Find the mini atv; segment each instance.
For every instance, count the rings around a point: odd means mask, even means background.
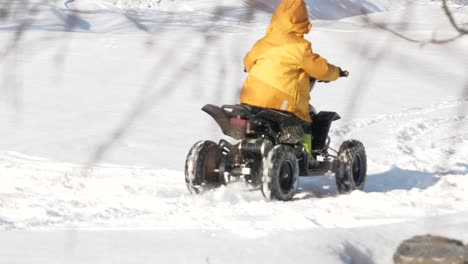
[[[318,176],[330,172],[335,173],[337,191],[341,194],[363,189],[366,178],[367,163],[365,149],[362,143],[356,140],[345,140],[337,152],[329,147],[330,139],[328,135],[332,122],[341,118],[336,112],[316,112],[312,105],[310,112],[312,119],[311,132],[313,140],[311,156],[301,142],[305,134],[305,123],[290,113],[271,109],[259,108],[244,104],[216,106],[208,104],[201,109],[214,118],[224,134],[238,140],[234,145],[223,139],[217,143],[207,140],[197,142],[189,151],[185,165],[185,181],[190,192],[196,195],[232,182],[243,180],[255,189],[260,189],[267,200],[276,199],[286,201],[292,199],[297,190],[299,176]],[[311,91],[317,80],[311,79]]]

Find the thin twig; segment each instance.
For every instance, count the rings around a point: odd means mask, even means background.
[[[454,28],[462,35],[468,34],[468,30],[460,27],[456,22],[452,12],[450,10],[447,3],[447,0],[442,0],[442,6],[444,11],[450,22],[453,27]]]
[[[153,69],[154,71],[141,92],[141,96],[128,114],[124,118],[120,124],[109,137],[107,141],[98,146],[96,150],[92,155],[84,171],[86,177],[86,171],[101,161],[104,157],[113,147],[120,140],[130,131],[133,124],[149,109],[155,105],[157,101],[171,94],[175,89],[172,88],[181,80],[176,77],[183,75],[183,72],[187,69],[193,69],[199,62],[204,49],[200,48],[199,50],[195,51],[192,56],[183,63],[184,67],[180,67],[177,71],[173,72],[169,82],[165,84],[160,85],[160,89],[153,93],[150,92],[154,87],[155,80],[154,79],[160,69],[160,63],[156,64]],[[208,25],[199,30],[204,34],[204,42],[202,47],[206,47],[217,40],[217,36],[209,33],[211,26],[215,24],[219,19],[223,17],[223,12],[221,8],[217,8],[214,12],[213,20]],[[166,51],[165,55],[171,57],[174,53]],[[224,67],[220,70],[224,72]],[[222,78],[225,74],[219,77]]]
[[[366,23],[373,27],[386,31],[400,38],[410,42],[423,45],[430,44],[446,44],[457,40],[467,35],[468,34],[468,30],[461,28],[456,22],[454,17],[447,4],[447,0],[442,0],[442,6],[445,14],[449,20],[452,26],[458,33],[456,36],[444,39],[438,39],[434,38],[423,40],[412,38],[396,31],[390,28],[389,28],[388,24],[384,23],[379,23],[371,20],[369,16],[364,16],[363,19]]]

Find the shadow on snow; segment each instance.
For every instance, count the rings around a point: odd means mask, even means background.
[[[363,191],[368,193],[373,192],[382,192],[380,193],[390,192],[394,190],[410,190],[414,188],[421,189],[426,189],[435,184],[439,181],[439,178],[432,173],[413,170],[407,170],[396,167],[394,167],[388,171],[381,173],[368,175],[366,181],[365,186]],[[334,175],[324,175],[326,176],[312,177],[301,177],[299,183],[298,192],[303,194],[302,198],[298,199],[319,198],[338,195],[337,194],[335,179]]]

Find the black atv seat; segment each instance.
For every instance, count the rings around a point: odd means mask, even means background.
[[[265,109],[245,104],[238,104],[234,105],[224,105],[221,107],[230,117],[234,117],[247,118],[254,116],[260,112]]]
[[[229,112],[231,117],[245,117],[256,116],[261,113],[261,116],[265,116],[266,113],[270,113],[267,115],[279,115],[285,117],[294,119],[298,121],[305,122],[305,121],[300,120],[298,117],[291,113],[286,111],[259,107],[246,104],[238,104],[234,105],[223,105],[221,108],[226,111],[230,109],[232,110]]]
[[[309,130],[310,124],[300,119],[293,114],[288,112],[265,108],[262,108],[244,104],[230,105],[224,105],[221,107],[207,104],[201,109],[213,117],[222,129],[223,133],[236,139],[240,139],[244,138],[247,131],[245,126],[248,122],[238,121],[239,119],[250,120],[257,125],[263,120],[266,121],[266,129],[270,131],[270,133],[279,133],[279,140],[282,142],[294,144],[303,137],[304,131]]]

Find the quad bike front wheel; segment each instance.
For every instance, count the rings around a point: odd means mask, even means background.
[[[262,170],[262,192],[266,199],[276,199],[284,201],[291,200],[297,190],[299,175],[299,168],[296,156],[291,148],[286,146],[277,145],[268,152],[267,156],[263,159]]]
[[[191,148],[188,154],[185,165],[185,179],[187,187],[192,194],[198,194],[210,189],[216,188],[222,185],[223,183],[219,176],[219,167],[222,156],[222,151],[216,143],[211,141],[199,141]]]
[[[362,143],[356,140],[348,140],[343,142],[339,150],[338,155],[338,166],[335,177],[336,181],[337,190],[339,194],[349,193],[355,190],[363,190],[366,178],[367,168],[367,161],[365,149]]]

